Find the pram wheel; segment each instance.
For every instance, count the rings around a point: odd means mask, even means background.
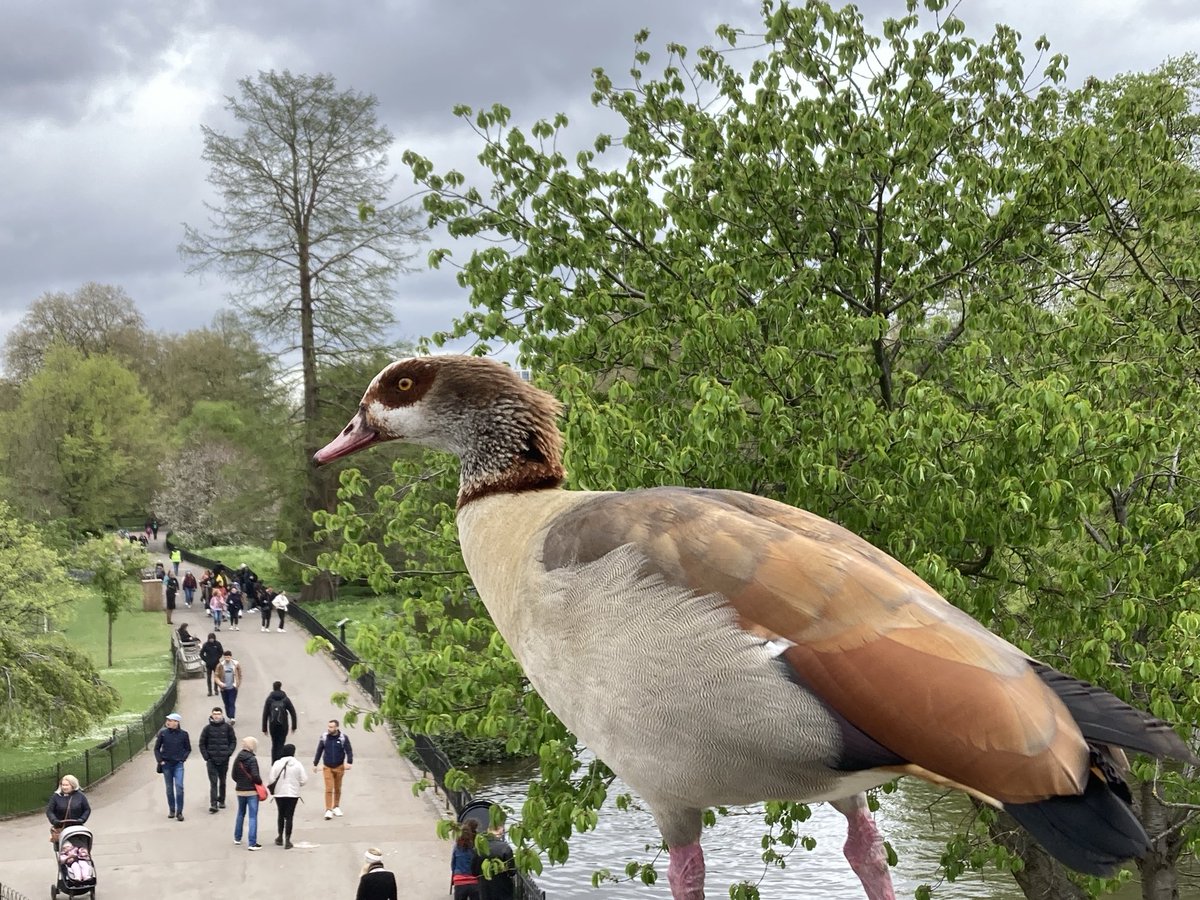
[[[50,893],[52,900],[57,900],[58,894],[57,885],[50,885]]]

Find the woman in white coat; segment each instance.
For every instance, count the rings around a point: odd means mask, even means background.
[[[277,836],[274,843],[288,849],[294,847],[291,841],[295,809],[300,797],[301,788],[307,781],[308,775],[301,762],[295,758],[295,745],[286,743],[282,749],[282,755],[271,767],[268,783],[271,787],[277,810]]]

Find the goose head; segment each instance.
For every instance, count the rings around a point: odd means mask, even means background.
[[[341,433],[313,456],[314,464],[323,465],[384,441],[398,440],[456,454],[462,463],[460,504],[485,493],[557,487],[565,477],[561,462],[562,438],[555,422],[561,406],[552,396],[525,382],[509,367],[495,360],[466,356],[434,356],[403,359],[392,363],[379,372],[366,389],[357,412]]]

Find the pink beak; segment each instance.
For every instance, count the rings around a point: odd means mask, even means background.
[[[336,438],[314,454],[313,460],[316,465],[322,465],[351,454],[381,440],[378,433],[367,425],[364,414],[360,411]]]

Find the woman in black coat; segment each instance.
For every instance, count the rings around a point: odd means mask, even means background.
[[[235,758],[231,767],[230,774],[234,781],[238,804],[234,828],[234,844],[241,844],[244,820],[248,817],[247,850],[254,851],[263,849],[257,840],[259,801],[255,786],[263,783],[255,754],[257,747],[257,740],[252,735],[242,738],[243,748]]]
[[[46,807],[46,815],[51,825],[51,840],[56,842],[58,833],[67,824],[85,824],[91,813],[89,801],[80,789],[79,783],[75,775],[67,774],[62,776],[59,787],[51,796]]]
[[[385,868],[382,861],[382,851],[376,848],[369,848],[364,855],[365,863],[363,867],[355,900],[398,900],[397,884],[393,873]]]

